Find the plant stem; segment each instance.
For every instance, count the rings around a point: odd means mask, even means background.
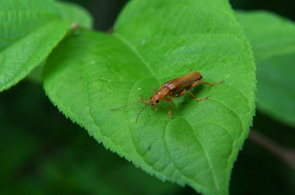
[[[295,149],[291,149],[283,147],[273,141],[265,136],[254,129],[251,129],[249,136],[249,139],[255,142],[263,147],[268,151],[279,158],[282,161],[286,164],[290,166],[295,170]]]

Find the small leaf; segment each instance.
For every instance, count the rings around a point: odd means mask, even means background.
[[[257,60],[257,77],[258,83],[257,100],[258,109],[278,120],[293,126],[295,126],[295,81],[294,76],[295,44],[295,27],[294,23],[276,15],[268,12],[260,11],[254,12],[238,12],[238,17],[245,29],[247,35],[253,47],[254,54]]]
[[[80,26],[86,28],[91,29],[93,26],[93,19],[90,13],[85,9],[79,6],[72,3],[66,2],[57,2],[57,4],[59,7],[61,11],[61,15],[63,19],[68,19],[74,22]]]
[[[7,89],[25,77],[32,69],[43,61],[57,44],[65,35],[70,21],[62,21],[58,9],[52,0],[4,0],[0,2],[0,21],[1,19],[0,29],[0,91]]]
[[[248,133],[255,107],[254,99],[255,81],[255,67],[253,61],[252,52],[240,26],[235,19],[234,14],[229,5],[226,1],[216,0],[210,2],[202,1],[187,0],[185,4],[180,1],[149,0],[151,1],[131,1],[120,15],[112,35],[90,32],[83,32],[79,35],[64,41],[53,51],[44,67],[44,88],[50,99],[65,115],[85,128],[96,140],[149,173],[163,180],[168,180],[183,185],[187,184],[203,194],[228,194],[228,187],[232,167]],[[202,101],[197,101],[187,94],[179,98],[174,99],[172,110],[173,118],[168,117],[169,103],[160,101],[157,112],[150,106],[143,111],[136,124],[135,120],[137,115],[145,103],[138,103],[117,111],[110,110],[138,100],[142,97],[149,98],[152,91],[166,81],[189,73],[190,68],[201,73],[205,81],[216,82],[225,79],[224,83],[212,87],[201,85],[190,91],[198,97],[210,96],[210,100]]]

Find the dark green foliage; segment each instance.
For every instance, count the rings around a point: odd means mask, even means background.
[[[295,103],[294,72],[291,65],[294,60],[295,27],[292,22],[267,12],[239,12],[235,14],[226,0],[212,0],[209,5],[206,0],[188,0],[184,3],[178,0],[133,0],[123,9],[116,22],[112,33],[91,32],[93,21],[89,13],[80,7],[72,4],[47,0],[1,0],[0,8],[0,91],[8,89],[25,77],[37,83],[42,83],[48,98],[66,116],[67,120],[52,107],[39,86],[24,82],[8,91],[2,93],[0,99],[0,170],[3,175],[0,194],[43,194],[62,193],[69,194],[196,194],[189,190],[181,192],[179,187],[168,182],[163,183],[154,178],[192,187],[196,191],[206,195],[227,195],[233,166],[249,132],[255,110],[256,79],[253,52],[257,65],[258,92],[257,92],[259,115],[260,111],[283,123],[294,126]],[[190,73],[190,68],[202,74],[205,81],[209,82],[226,81],[221,84],[213,86],[199,85],[190,91],[199,98],[210,96],[206,101],[197,101],[187,94],[174,100],[172,111],[174,118],[168,118],[169,103],[160,101],[157,113],[150,105],[145,109],[135,124],[137,114],[146,103],[141,102],[119,110],[110,110],[144,98],[148,99],[153,90],[168,80]],[[252,194],[252,190],[237,189],[239,178],[234,171],[234,186],[231,191],[238,194]],[[254,128],[260,129],[264,121],[259,116]],[[86,129],[91,138],[77,126],[68,121],[76,123]],[[116,154],[112,154],[97,144],[97,142]],[[290,182],[280,185],[286,188],[292,186]],[[154,177],[145,174],[135,167],[140,168]],[[279,192],[270,188],[267,192]],[[246,146],[246,157],[250,148]],[[242,171],[241,178],[247,178]]]

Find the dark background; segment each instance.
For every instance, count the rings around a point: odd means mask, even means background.
[[[94,18],[95,22],[94,27],[95,29],[101,31],[105,31],[110,28],[113,24],[120,11],[123,7],[129,0],[66,0],[80,5],[84,7],[89,10]],[[295,0],[230,0],[231,4],[234,9],[251,10],[268,10],[291,19],[294,21],[295,19]]]
[[[86,131],[63,116],[50,102],[44,92],[41,84],[31,82],[25,79],[10,89],[0,93],[0,194],[63,194],[119,194],[115,191],[125,194],[154,194],[146,188],[154,188],[161,194],[197,194],[189,187],[182,188],[167,182],[163,183],[143,172],[111,152],[106,150],[88,135]],[[231,194],[248,195],[264,194],[273,195],[281,194],[288,195],[295,195],[295,172],[261,147],[247,139],[245,145],[234,166],[230,188]],[[94,25],[96,30],[105,31],[111,28],[118,14],[127,1],[123,0],[71,0],[90,11],[94,18]],[[258,111],[254,120],[254,128],[261,132],[282,145],[295,148],[294,143],[295,132],[292,128],[273,120]],[[295,0],[232,0],[231,3],[234,9],[251,10],[263,9],[271,11],[295,21]]]

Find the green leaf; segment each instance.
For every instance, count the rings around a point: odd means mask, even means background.
[[[86,128],[90,135],[105,146],[149,173],[163,180],[168,180],[183,185],[187,184],[203,194],[228,194],[228,189],[231,170],[244,141],[248,134],[254,112],[255,68],[253,61],[252,52],[241,28],[237,22],[233,12],[226,1],[216,0],[211,2],[190,0],[185,3],[178,1],[151,0],[149,1],[131,1],[121,14],[115,26],[114,34],[108,35],[101,33],[83,32],[79,35],[64,41],[53,51],[44,67],[44,88],[52,102],[68,117],[75,122]],[[148,99],[152,91],[166,81],[189,73],[189,67],[203,75],[205,81],[212,82],[225,80],[224,83],[212,87],[201,85],[190,91],[198,97],[210,96],[210,100],[202,101],[197,101],[187,94],[179,98],[174,99],[172,110],[173,118],[168,117],[168,111],[170,103],[163,101],[159,103],[157,112],[150,106],[143,111],[135,124],[137,114],[145,104],[141,102],[116,111],[110,110],[138,100],[142,97]]]
[[[258,88],[257,95],[257,105],[259,110],[284,123],[295,126],[295,91],[294,68],[293,63],[295,59],[295,27],[294,23],[276,15],[268,12],[260,11],[254,12],[238,12],[238,17],[241,23],[244,27],[247,35],[253,48],[254,54],[257,60],[257,78],[258,82],[257,87]]]
[[[91,29],[93,26],[93,19],[90,13],[85,9],[79,6],[72,3],[66,2],[57,2],[57,4],[59,7],[61,11],[62,18],[64,19],[68,19],[74,22],[80,26],[86,28]]]
[[[53,1],[49,0],[45,0],[41,1],[37,0],[4,0],[0,2],[0,21],[1,19],[0,31],[0,91],[7,89],[25,77],[31,70],[45,59],[51,51],[65,35],[70,21],[62,21],[58,9]]]
[[[237,13],[238,19],[244,28],[244,29],[251,44],[255,56],[255,60],[260,61],[265,60],[274,56],[289,54],[295,52],[295,28],[294,23],[287,19],[272,13],[264,11],[259,11],[245,12],[239,11]]]
[[[257,105],[260,110],[278,120],[293,126],[295,127],[295,90],[294,67],[295,53],[287,55],[273,57],[267,60],[257,62],[257,77],[258,81],[257,88],[258,88],[257,95]]]

